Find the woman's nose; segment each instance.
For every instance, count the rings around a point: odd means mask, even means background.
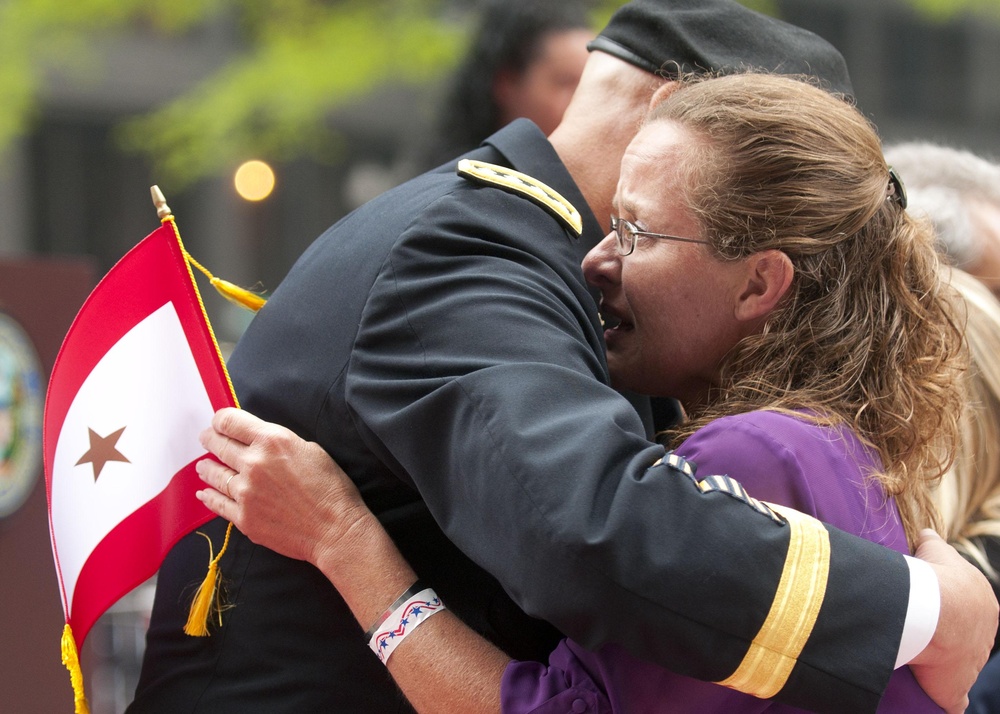
[[[613,230],[596,246],[588,252],[582,263],[583,273],[589,285],[600,288],[617,283],[620,275],[621,257],[618,253],[617,246],[617,239]]]

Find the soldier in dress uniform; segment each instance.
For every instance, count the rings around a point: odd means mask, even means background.
[[[618,11],[596,41],[574,100],[549,141],[530,121],[518,120],[457,161],[395,188],[340,220],[308,249],[246,331],[229,364],[243,408],[321,445],[345,469],[406,558],[464,621],[515,658],[544,660],[562,632],[588,647],[620,642],[636,655],[700,679],[722,681],[738,670],[748,692],[765,676],[747,655],[758,633],[802,621],[814,623],[776,695],[779,700],[820,711],[874,711],[897,658],[908,661],[911,572],[938,592],[930,566],[828,527],[831,557],[785,562],[799,522],[777,522],[724,493],[702,491],[666,460],[633,406],[608,385],[602,326],[579,263],[604,236],[621,158],[655,91],[674,71],[754,67],[818,76],[833,92],[851,93],[840,53],[815,35],[747,10],[731,0],[634,0]],[[194,533],[176,546],[161,569],[141,678],[130,713],[226,712],[412,712],[376,657],[343,600],[320,572],[306,563],[285,558],[235,533],[222,563],[230,607],[210,638],[183,635],[190,585],[201,580],[207,562],[204,539]],[[945,632],[996,625],[989,585],[955,554],[947,567],[935,566],[944,596],[933,650],[949,652],[921,683],[955,711],[989,649],[992,633],[983,638],[983,654],[955,650]],[[956,589],[981,609],[956,624]],[[202,529],[221,545],[227,523],[218,519]],[[808,584],[826,581],[823,598],[810,597]],[[716,587],[719,572],[729,572],[726,589]],[[781,580],[787,600],[772,602]],[[918,652],[931,635],[915,637]]]

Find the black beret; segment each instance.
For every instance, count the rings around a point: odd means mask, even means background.
[[[591,50],[600,50],[648,71],[675,78],[678,67],[681,72],[714,71],[725,73],[754,68],[782,73],[807,75],[819,79],[826,89],[849,96],[854,94],[844,58],[830,43],[811,32],[750,10],[732,0],[632,0],[615,12],[601,34],[587,46]]]

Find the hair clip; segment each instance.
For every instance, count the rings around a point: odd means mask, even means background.
[[[901,208],[906,209],[907,205],[907,197],[905,187],[899,175],[894,168],[890,166],[888,170],[889,176],[889,182],[887,190],[887,200],[891,200],[897,203]]]

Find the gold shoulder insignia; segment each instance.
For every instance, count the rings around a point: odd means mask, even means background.
[[[481,183],[497,186],[508,191],[524,196],[547,210],[562,221],[578,235],[582,234],[582,217],[575,207],[557,192],[540,181],[526,174],[504,167],[485,162],[467,159],[458,162],[457,171],[459,175]]]

